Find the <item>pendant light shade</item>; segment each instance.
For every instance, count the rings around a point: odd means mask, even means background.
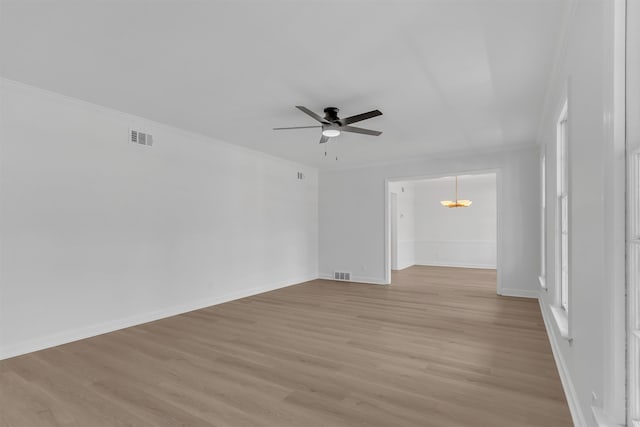
[[[440,202],[442,206],[450,208],[468,207],[472,204],[471,200],[462,199],[458,199],[458,178],[456,175],[455,180],[455,201],[448,200],[444,200]]]

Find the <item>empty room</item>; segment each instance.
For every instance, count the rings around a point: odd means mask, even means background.
[[[633,0],[299,0],[0,0],[0,427],[61,426],[486,427],[640,427],[640,2]]]
[[[449,176],[434,178],[420,178],[389,183],[389,213],[391,269],[399,271],[415,265],[497,270],[497,229],[502,230],[502,223],[498,224],[497,210],[503,210],[502,206],[498,207],[496,173],[479,173],[471,175]]]

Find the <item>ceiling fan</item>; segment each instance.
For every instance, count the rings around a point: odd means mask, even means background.
[[[311,128],[322,128],[322,135],[320,140],[320,144],[328,142],[329,138],[336,137],[342,132],[349,132],[375,136],[379,136],[382,132],[378,131],[351,126],[351,124],[378,116],[383,114],[377,109],[365,113],[359,114],[342,119],[338,117],[339,108],[335,107],[328,107],[324,109],[324,118],[303,106],[295,106],[300,110],[308,115],[322,124],[321,125],[309,126],[287,127],[274,128],[274,130],[285,130]]]

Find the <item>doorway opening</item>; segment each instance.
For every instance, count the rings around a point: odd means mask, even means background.
[[[386,181],[387,207],[386,228],[386,282],[392,284],[392,271],[399,271],[412,266],[426,266],[496,270],[496,292],[501,295],[500,252],[500,170],[451,173],[435,176],[390,179]],[[463,206],[469,201],[469,206]]]

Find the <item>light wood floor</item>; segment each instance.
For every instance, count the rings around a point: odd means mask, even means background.
[[[402,426],[572,426],[571,420],[536,300],[495,296],[495,271],[433,267],[414,267],[394,274],[392,287],[318,280],[22,356],[0,362],[0,426],[231,426],[294,426],[298,427],[363,426],[397,427]]]

